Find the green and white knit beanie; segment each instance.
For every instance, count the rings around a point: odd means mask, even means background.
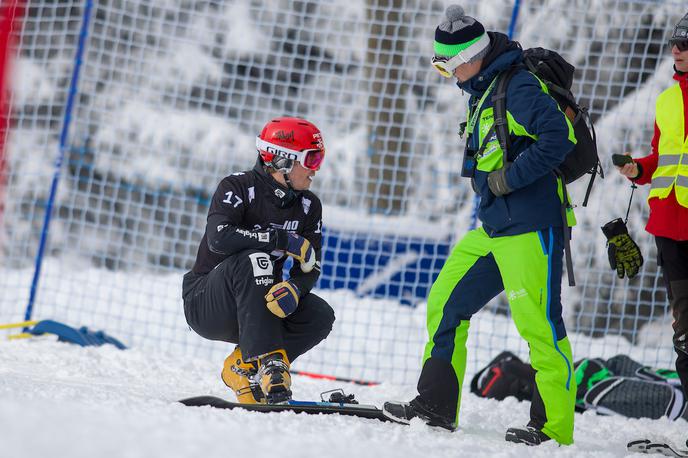
[[[461,52],[466,62],[472,62],[483,58],[488,52],[490,48],[490,40],[482,24],[470,16],[466,16],[463,7],[456,5],[451,5],[445,10],[446,20],[438,25],[435,31],[434,48],[435,56],[452,58]]]

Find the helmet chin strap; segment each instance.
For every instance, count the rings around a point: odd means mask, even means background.
[[[287,172],[283,172],[283,176],[287,187],[287,192],[285,196],[281,199],[280,204],[280,208],[285,208],[290,206],[298,196],[297,192],[293,188],[292,184]]]
[[[285,182],[289,190],[293,190],[293,187],[290,180],[289,176],[287,172],[284,172],[283,175]]]

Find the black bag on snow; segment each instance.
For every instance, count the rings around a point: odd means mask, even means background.
[[[576,399],[576,411],[593,410],[602,415],[619,415],[629,418],[649,418],[656,419],[664,417],[674,420],[681,418],[688,420],[688,402],[685,398],[676,371],[645,367],[625,355],[618,355],[607,360],[599,359],[584,359],[575,363],[576,377],[578,383]]]
[[[535,382],[535,372],[530,365],[525,363],[514,354],[508,351],[504,351],[497,356],[484,368],[475,374],[470,385],[471,392],[481,397],[502,400],[509,396],[514,396],[520,401],[532,399]]]
[[[587,358],[575,362],[575,376],[577,387],[575,408],[577,412],[592,410],[599,414],[608,415],[619,415],[629,418],[657,418],[666,417],[672,420],[683,419],[688,421],[688,400],[684,397],[679,378],[674,370],[666,369],[655,369],[644,366],[625,355],[617,355],[606,360],[599,358]],[[501,400],[512,395],[521,401],[532,399],[535,388],[535,370],[511,352],[503,351],[485,367],[476,373],[471,382],[471,392],[480,397]]]

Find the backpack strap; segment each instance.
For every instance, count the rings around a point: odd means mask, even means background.
[[[591,177],[588,184],[582,206],[586,207],[591,193],[593,184],[597,174],[599,173],[601,178],[604,179],[604,172],[600,162],[597,149],[596,136],[594,125],[590,116],[587,108],[583,107],[580,107],[578,115],[576,115],[585,118],[582,120],[590,125],[590,129],[592,136],[593,145],[595,149],[595,153],[598,158],[597,162],[594,168],[591,172]]]
[[[503,166],[507,165],[507,156],[510,145],[510,134],[507,121],[506,96],[506,92],[509,82],[517,71],[519,67],[513,66],[498,76],[499,80],[496,86],[492,99],[494,107],[493,112],[494,119],[493,126],[494,126],[498,141],[503,152]]]
[[[562,203],[560,208],[562,219],[562,226],[564,242],[564,247],[566,267],[567,271],[568,283],[571,287],[576,286],[570,243],[571,237],[571,229],[568,224],[567,211],[570,206],[568,195],[564,179],[560,172],[555,169],[555,174],[560,182],[562,187]]]
[[[555,93],[564,98],[568,105],[572,107],[576,107],[577,103],[571,91],[563,88],[549,81],[545,81],[545,85],[547,86],[548,90]]]

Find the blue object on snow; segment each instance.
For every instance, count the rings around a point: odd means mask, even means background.
[[[105,344],[111,344],[122,350],[128,348],[118,340],[108,335],[102,331],[91,331],[86,327],[81,327],[78,330],[70,326],[51,320],[42,320],[30,329],[26,330],[31,334],[36,335],[41,335],[45,333],[53,334],[58,336],[58,341],[73,343],[82,346],[99,346]]]

